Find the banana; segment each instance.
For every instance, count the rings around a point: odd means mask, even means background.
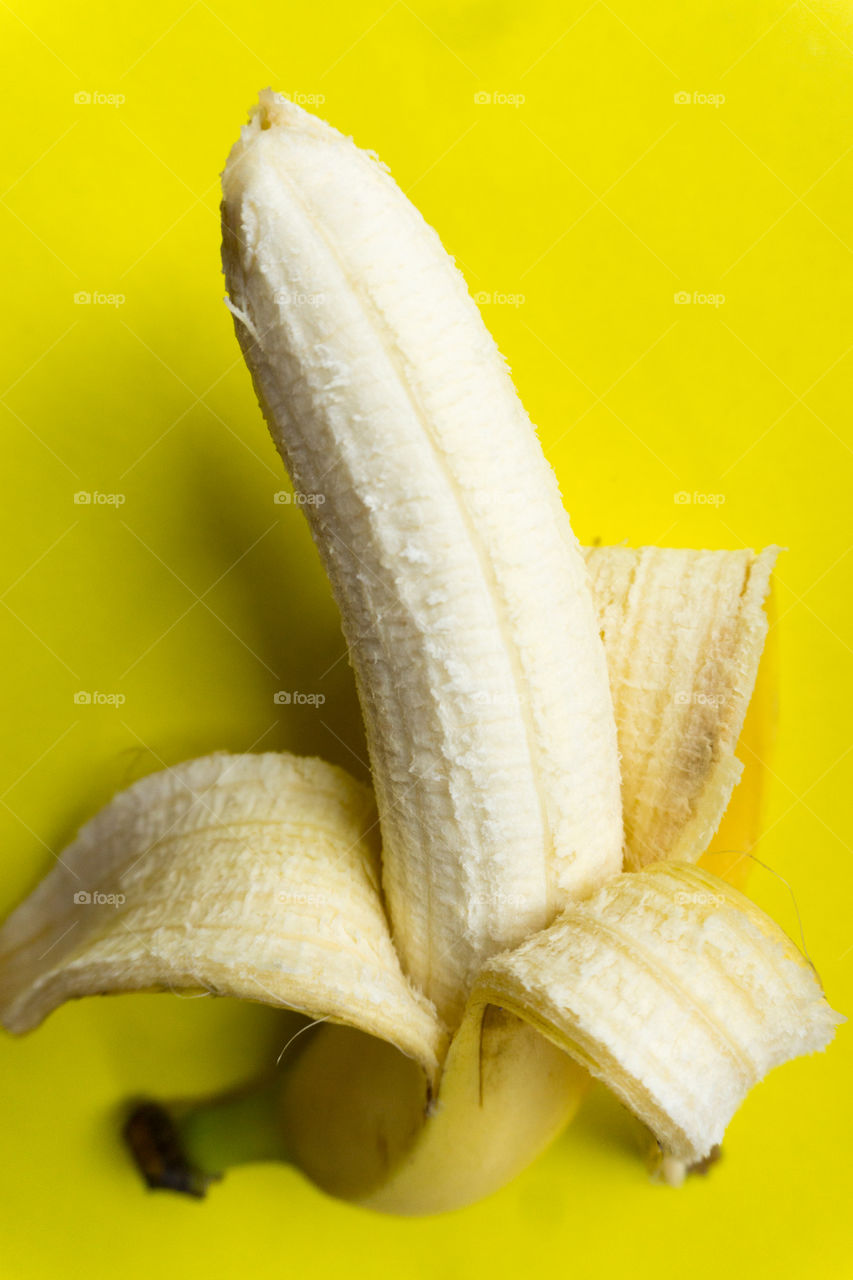
[[[477,1002],[469,1005],[448,1051],[436,1096],[425,1087],[423,1073],[388,1045],[338,1026],[322,1026],[283,1078],[278,1117],[286,1158],[325,1192],[375,1211],[407,1216],[433,1214],[462,1208],[500,1189],[533,1161],[565,1127],[577,1111],[590,1083],[586,1070],[527,1023],[507,1011]]]
[[[587,1067],[605,1079],[680,1154],[667,1148],[663,1165],[682,1169],[717,1139],[728,1115],[688,1155],[674,1128],[664,1128],[641,1088],[625,1089],[621,1061],[581,1050],[571,1031],[573,988],[560,1015],[551,985],[579,975],[578,949],[602,938],[601,923],[642,907],[638,920],[655,945],[676,927],[686,935],[672,962],[662,953],[641,964],[632,924],[627,952],[615,944],[595,960],[615,965],[610,985],[627,1005],[652,1000],[673,1018],[660,1042],[619,1015],[596,1030],[602,1042],[611,1030],[661,1070],[673,1027],[698,1030],[705,1082],[727,1065],[701,1039],[697,970],[712,897],[742,931],[761,914],[717,879],[690,880],[685,866],[670,883],[656,870],[610,880],[603,908],[586,901],[481,972],[462,1021],[451,1036],[428,1001],[406,980],[395,951],[379,889],[377,822],[372,794],[343,771],[317,760],[272,754],[235,756],[220,753],[141,779],[85,826],[41,885],[0,930],[0,1019],[10,1031],[28,1031],[63,1000],[88,994],[145,989],[201,989],[299,1010],[326,1023],[299,1041],[301,1053],[288,1052],[280,1083],[262,1082],[248,1111],[241,1099],[205,1104],[175,1119],[193,1176],[167,1167],[169,1185],[197,1189],[224,1165],[247,1159],[287,1159],[329,1193],[387,1213],[434,1213],[468,1204],[497,1189],[534,1159],[573,1116],[588,1085]],[[727,564],[745,577],[763,559],[736,552],[667,552],[682,567],[656,605],[653,632],[624,607],[627,595],[607,588],[626,565],[656,552],[601,548],[588,553],[608,655],[630,649],[637,685],[667,701],[668,673],[657,658],[665,650],[680,673],[696,658],[693,636],[683,619],[703,617],[711,631],[749,636],[760,623],[760,593],[748,604],[733,590],[724,609],[708,593],[705,583],[727,577]],[[833,1020],[806,970],[798,974],[802,1039],[782,1040],[777,1060],[816,1045]],[[624,736],[622,775],[625,795],[636,791],[650,756],[637,722]],[[745,650],[734,647],[718,676],[719,705],[730,705],[743,677]],[[729,952],[703,957],[712,979],[722,983],[745,947],[732,931]],[[680,772],[667,768],[662,808],[689,819]],[[761,916],[769,942],[762,963],[780,948],[792,973],[804,968],[792,945]],[[675,759],[690,754],[696,722],[685,716],[668,743]],[[713,721],[709,756],[721,759],[728,748],[726,720]],[[621,731],[635,712],[618,682],[614,702]],[[708,575],[686,572],[689,562],[710,554],[717,566]],[[770,1012],[741,1035],[765,1036]],[[782,1006],[773,1009],[783,1033],[791,1029]],[[702,785],[714,793],[716,773],[708,769]],[[709,802],[701,788],[691,794],[703,810]],[[755,1071],[772,1065],[765,1053]],[[678,979],[666,981],[668,962]]]
[[[223,177],[223,261],[235,324],[270,429],[300,494],[339,604],[363,710],[382,831],[383,887],[403,968],[449,1023],[457,1020],[474,976],[484,959],[553,920],[561,904],[596,887],[622,867],[622,835],[617,747],[605,661],[586,573],[555,482],[506,368],[461,277],[436,236],[372,155],[288,100],[266,92],[228,160]]]
[[[434,1213],[472,1202],[508,1181],[566,1125],[592,1076],[600,1077],[655,1133],[670,1171],[706,1157],[750,1087],[780,1061],[825,1047],[837,1022],[811,969],[772,921],[718,878],[690,865],[704,855],[742,768],[735,754],[767,627],[762,607],[775,553],[578,549],[551,474],[497,350],[442,245],[374,158],[316,118],[267,90],[229,158],[223,178],[223,260],[236,330],[274,439],[288,466],[339,602],[364,715],[376,794],[325,762],[285,755],[212,755],[142,779],[87,824],[44,881],[0,929],[0,1021],[13,1032],[29,1030],[65,999],[101,991],[200,988],[297,1010],[320,1022],[254,1091],[191,1108],[141,1108],[127,1134],[149,1182],[200,1193],[222,1162],[286,1158],[328,1193],[385,1213]]]

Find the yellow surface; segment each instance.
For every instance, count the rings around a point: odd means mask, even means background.
[[[8,457],[0,509],[6,592],[1,616],[6,678],[0,908],[12,908],[84,818],[140,773],[214,748],[289,747],[356,767],[364,748],[334,608],[300,513],[272,499],[285,486],[239,358],[218,275],[217,172],[260,86],[324,97],[322,113],[386,160],[463,265],[473,291],[515,299],[483,304],[561,480],[580,538],[702,546],[786,545],[777,580],[781,723],[759,856],[792,884],[810,950],[836,1008],[851,1010],[850,690],[851,266],[849,115],[853,28],[842,3],[504,2],[235,3],[50,4],[12,0],[0,8],[3,49],[5,313],[0,413]],[[752,1095],[730,1128],[723,1165],[678,1193],[650,1185],[635,1157],[637,1130],[599,1094],[545,1160],[488,1203],[438,1221],[388,1221],[326,1201],[283,1167],[238,1171],[202,1205],[142,1192],[115,1139],[115,1105],[134,1092],[191,1093],[230,1083],[281,1046],[271,1011],[163,995],[67,1006],[25,1042],[1,1038],[2,1124],[0,1271],[4,1277],[319,1276],[535,1275],[552,1267],[579,1276],[850,1276],[851,1110],[849,1029],[826,1056],[783,1067]],[[786,885],[757,867],[749,890],[794,933],[797,920]],[[324,693],[324,706],[273,704],[277,689]],[[74,505],[74,492],[124,495],[125,503]],[[124,696],[124,705],[74,703],[78,691]],[[123,303],[74,304],[79,293],[124,296]],[[676,292],[719,299],[675,304]],[[516,99],[477,104],[476,92]]]

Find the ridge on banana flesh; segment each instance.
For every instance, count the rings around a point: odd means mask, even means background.
[[[626,868],[635,869],[662,859],[695,862],[704,854],[721,820],[743,766],[734,754],[755,682],[769,623],[763,607],[777,551],[695,551],[655,548],[600,547],[585,550],[605,649],[622,761],[622,791]]]
[[[299,492],[340,609],[363,712],[382,831],[383,888],[403,968],[449,1023],[458,1021],[471,981],[484,959],[551,921],[566,902],[593,889],[622,868],[622,833],[617,745],[605,660],[583,562],[552,473],[504,363],[460,274],[436,235],[374,156],[287,99],[266,91],[229,158],[223,177],[223,262],[235,327],[271,432]]]

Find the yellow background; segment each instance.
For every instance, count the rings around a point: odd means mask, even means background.
[[[217,173],[259,87],[322,97],[321,114],[383,157],[458,258],[473,291],[516,297],[482,304],[558,473],[580,538],[718,547],[779,543],[780,730],[760,856],[792,884],[810,949],[835,1007],[852,1009],[849,705],[851,657],[851,264],[849,115],[853,28],[843,3],[470,2],[269,3],[250,0],[116,6],[11,1],[0,8],[4,52],[2,194],[5,311],[0,410],[8,461],[0,510],[5,568],[1,620],[8,702],[2,765],[2,910],[30,889],[77,827],[119,787],[150,770],[212,749],[295,748],[356,768],[363,749],[336,614],[300,513],[272,501],[284,483],[239,357],[218,271]],[[827,1055],[785,1066],[754,1092],[729,1128],[723,1165],[678,1193],[650,1185],[636,1158],[637,1130],[601,1095],[540,1163],[490,1202],[438,1221],[386,1221],[325,1200],[284,1167],[236,1171],[203,1205],[142,1191],[115,1138],[116,1106],[131,1093],[188,1094],[233,1083],[281,1046],[274,1012],[225,1002],[145,996],[67,1006],[26,1041],[0,1040],[3,1152],[0,1164],[0,1266],[3,1276],[359,1276],[571,1273],[586,1276],[850,1275],[851,1058],[847,1028]],[[797,916],[785,885],[756,868],[749,891],[793,933]],[[276,688],[325,692],[324,708],[273,706]],[[77,690],[123,694],[124,706],[74,705]],[[78,491],[125,495],[124,506],[73,503]],[[121,305],[74,303],[78,292],[125,295]],[[675,304],[677,292],[725,299]],[[475,93],[517,98],[477,104]]]

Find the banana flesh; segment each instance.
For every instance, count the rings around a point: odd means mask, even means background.
[[[617,748],[606,666],[585,568],[551,471],[507,371],[460,274],[436,236],[374,157],[288,100],[267,92],[232,152],[223,176],[223,260],[235,326],[270,429],[299,492],[339,604],[362,706],[382,829],[383,887],[403,968],[449,1023],[458,1020],[474,975],[484,959],[551,921],[564,903],[593,889],[622,867],[622,838]]]

